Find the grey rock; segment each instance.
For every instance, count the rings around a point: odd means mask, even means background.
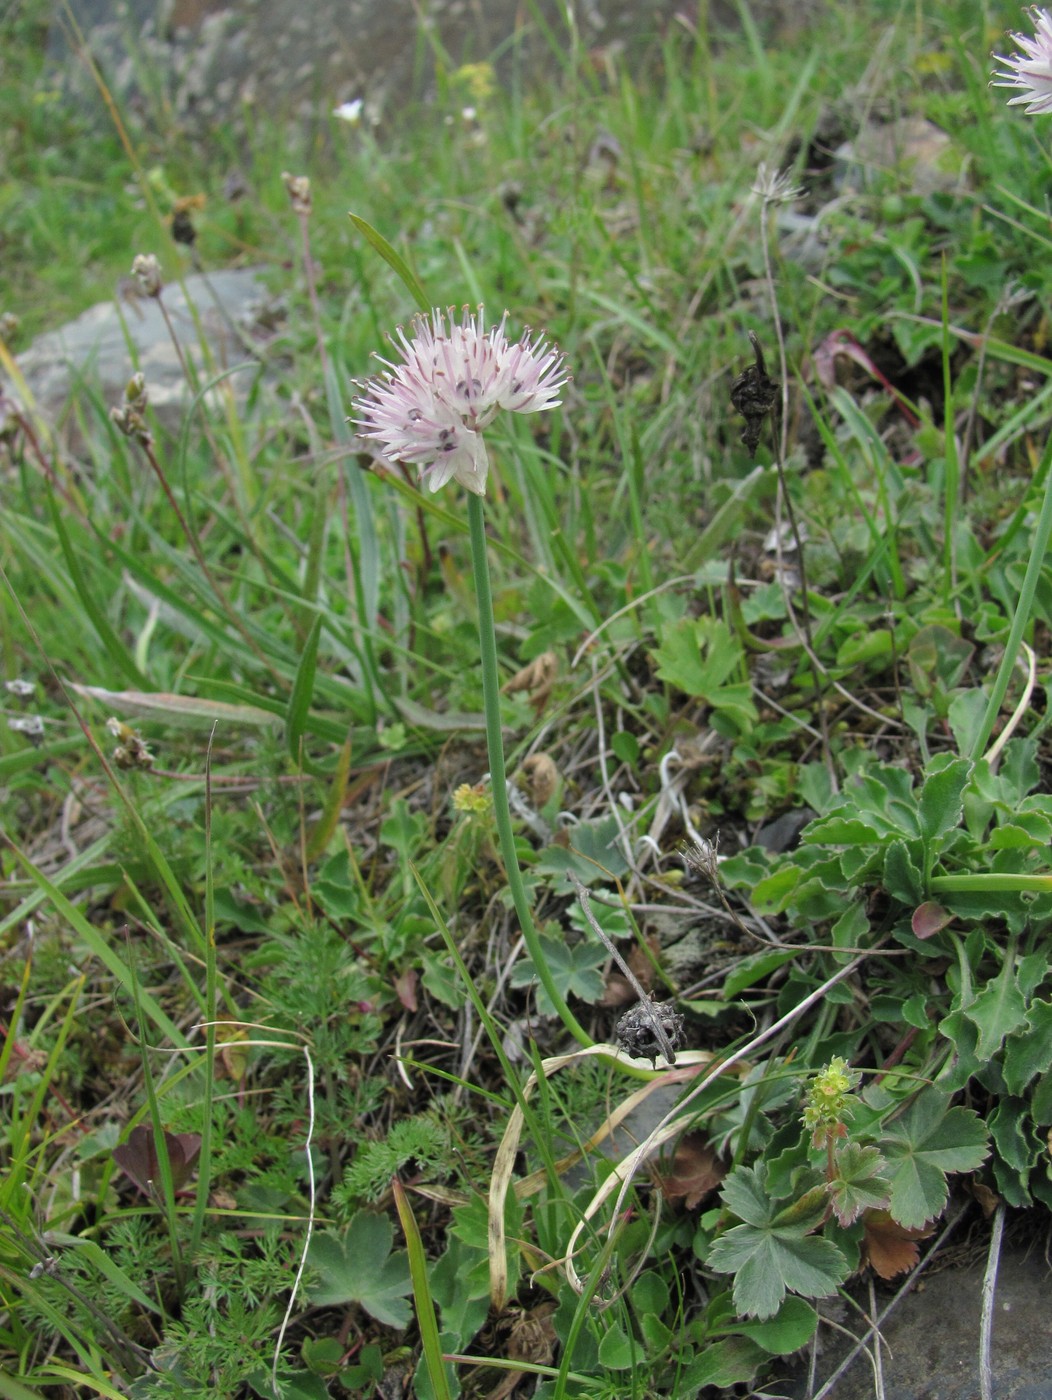
[[[138,369],[146,375],[148,398],[160,424],[174,433],[180,429],[196,393],[183,367],[172,336],[201,384],[228,370],[224,383],[231,385],[242,407],[262,368],[257,349],[259,326],[273,314],[273,299],[263,283],[260,269],[236,269],[193,275],[164,288],[163,298],[172,329],[171,333],[156,300],[147,298],[99,303],[62,328],[38,337],[18,360],[36,409],[52,427],[75,428],[67,409],[81,385],[97,394],[106,408],[120,402],[129,377]]]
[[[840,145],[835,154],[840,168],[838,182],[844,187],[859,190],[871,189],[891,172],[900,172],[911,193],[926,195],[940,192],[951,193],[967,185],[967,172],[960,147],[956,147],[948,134],[924,118],[909,116],[887,122],[869,121],[863,126],[854,140]]]
[[[884,1339],[882,1393],[886,1400],[980,1400],[979,1345],[984,1263],[923,1274],[924,1285],[906,1298],[881,1328]],[[1030,1240],[1007,1241],[1001,1258],[994,1301],[992,1340],[993,1394],[1000,1400],[1047,1400],[1052,1394],[1052,1334],[1048,1312],[1050,1270],[1042,1252],[1047,1226],[1042,1225]],[[823,1381],[832,1376],[847,1349],[840,1332],[823,1331],[830,1340],[829,1349],[818,1358],[813,1390],[800,1380],[785,1388],[772,1384],[770,1390],[800,1400],[820,1390]],[[872,1364],[863,1354],[834,1386],[834,1400],[871,1400],[875,1393]],[[894,1286],[892,1282],[882,1302],[878,1295],[878,1308],[885,1306]]]

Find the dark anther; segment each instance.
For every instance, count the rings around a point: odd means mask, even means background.
[[[771,411],[777,419],[781,385],[768,376],[761,346],[755,334],[750,330],[749,336],[756,362],[748,367],[732,382],[730,396],[732,407],[746,419],[741,439],[751,452],[755,451],[760,439],[764,417]]]

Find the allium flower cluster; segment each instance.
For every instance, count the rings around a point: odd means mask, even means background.
[[[991,83],[996,86],[1020,89],[1017,94],[1009,99],[1009,105],[1025,104],[1026,113],[1052,114],[1052,17],[1047,10],[1034,7],[1030,12],[1036,32],[1033,38],[1020,33],[1011,33],[1010,37],[1022,52],[1009,56],[993,55],[996,61],[1004,66],[1004,71],[996,73]]]
[[[568,377],[562,353],[527,330],[518,342],[509,343],[505,335],[506,311],[498,325],[485,329],[482,307],[473,315],[465,308],[458,324],[451,308],[447,314],[437,309],[414,320],[411,340],[398,328],[396,348],[401,348],[402,362],[397,365],[384,360],[387,370],[361,386],[363,393],[355,400],[356,422],[363,436],[379,442],[384,458],[419,465],[432,493],[454,478],[473,493],[484,496],[489,464],[482,431],[501,409],[527,414],[555,408]]]

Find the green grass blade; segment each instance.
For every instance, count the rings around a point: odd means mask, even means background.
[[[416,1313],[424,1359],[436,1400],[453,1400],[442,1352],[435,1306],[430,1290],[427,1271],[427,1259],[422,1239],[409,1200],[397,1176],[391,1184],[400,1220],[406,1240]]]
[[[285,714],[285,728],[287,749],[293,761],[298,765],[302,763],[302,743],[306,729],[313,694],[317,660],[317,653],[322,620],[319,614],[315,619],[304,647]]]
[[[359,216],[352,212],[348,214],[352,223],[370,245],[396,273],[416,302],[421,312],[428,314],[432,308],[423,287],[415,275],[401,256],[379,231]]]
[[[92,593],[58,508],[53,492],[48,493],[48,503],[53,526],[73,584],[84,610],[105,650],[117,669],[131,685],[139,689],[149,690],[150,683],[135,664],[127,648],[120,640]]]
[[[110,971],[118,983],[130,994],[138,996],[144,1013],[172,1045],[187,1048],[189,1043],[184,1035],[165,1013],[152,995],[138,986],[136,974],[115,952],[104,937],[87,920],[80,909],[70,901],[8,837],[8,843],[18,861],[61,916],[67,921],[92,954]]]

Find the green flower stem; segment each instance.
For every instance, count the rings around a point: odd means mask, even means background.
[[[1013,892],[1052,893],[1052,875],[1042,874],[985,872],[965,875],[934,876],[929,882],[930,891],[935,894],[948,893],[988,893]]]
[[[493,805],[501,852],[509,888],[527,949],[546,993],[564,1025],[582,1046],[589,1048],[594,1042],[570,1010],[548,967],[533,920],[516,852],[507,788],[499,703],[499,674],[482,498],[469,493],[468,512],[475,588],[479,614],[479,634],[487,744]]]
[[[1019,654],[1025,628],[1029,621],[1041,570],[1045,562],[1052,533],[1052,476],[1045,481],[1043,502],[1026,571],[1020,592],[1008,639],[981,724],[971,746],[970,758],[976,762],[983,756],[1006,693]],[[1039,479],[1046,474],[1052,454],[1052,437],[1050,437],[1038,473]]]

